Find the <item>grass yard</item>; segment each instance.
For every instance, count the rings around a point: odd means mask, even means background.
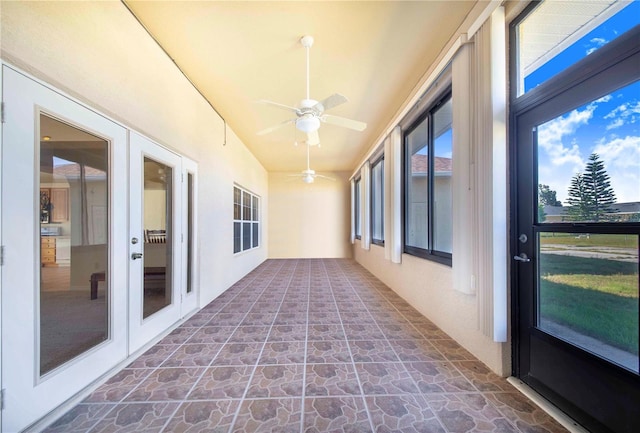
[[[540,240],[542,245],[550,245],[555,244],[566,245],[584,248],[585,247],[605,247],[628,248],[638,248],[638,235],[603,234],[590,234],[588,238],[586,236],[573,233],[540,233]]]
[[[540,312],[541,316],[581,333],[598,339],[610,345],[638,355],[639,324],[638,319],[639,304],[638,291],[638,264],[619,261],[547,254],[540,254]]]

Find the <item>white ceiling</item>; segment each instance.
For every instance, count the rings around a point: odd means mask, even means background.
[[[255,103],[262,98],[294,107],[305,95],[305,50],[298,42],[303,35],[311,35],[316,40],[311,50],[310,75],[310,97],[319,101],[334,93],[344,94],[350,101],[327,113],[367,122],[368,126],[364,132],[357,132],[324,123],[320,129],[321,148],[311,150],[311,167],[319,171],[350,171],[379,136],[426,71],[475,5],[475,1],[284,1],[280,2],[260,1],[127,1],[126,5],[198,89],[210,102],[268,171],[300,171],[306,167],[305,146],[294,147],[294,140],[305,140],[292,124],[266,136],[257,136],[256,132],[292,117],[287,111]]]

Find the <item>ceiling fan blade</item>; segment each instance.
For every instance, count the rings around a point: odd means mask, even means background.
[[[319,102],[314,105],[314,108],[317,108],[321,112],[325,111],[342,104],[348,102],[348,99],[344,96],[340,94],[336,93]]]
[[[307,135],[307,144],[310,146],[319,145],[320,141],[319,135],[317,130],[310,132]]]
[[[327,123],[332,124],[338,126],[344,127],[358,131],[362,131],[367,128],[367,123],[332,115],[326,114],[321,117],[321,120]]]
[[[325,179],[333,181],[337,180],[336,179],[331,177],[319,174],[316,174],[315,177],[319,177]]]
[[[257,131],[257,135],[264,135],[274,131],[281,128],[287,124],[295,122],[296,119],[290,119],[278,124],[262,130],[258,132]]]
[[[297,114],[298,113],[298,109],[294,107],[289,106],[275,102],[268,100],[266,100],[262,99],[255,102],[262,104],[267,105],[293,112]]]

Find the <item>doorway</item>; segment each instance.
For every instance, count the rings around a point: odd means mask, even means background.
[[[133,132],[8,66],[2,65],[5,118],[2,131],[2,242],[3,246],[2,291],[2,386],[3,390],[2,431],[22,431],[88,386],[198,307],[197,263],[195,259],[197,168],[195,163]]]
[[[640,155],[637,151],[640,132],[625,116],[624,107],[637,105],[640,93],[640,50],[637,44],[640,26],[628,32],[513,102],[512,111],[514,238],[512,242],[514,302],[514,374],[592,432],[634,432],[640,430],[637,409],[640,405],[640,369],[638,353],[639,309],[638,305],[639,283],[640,192],[637,181],[640,177]]]

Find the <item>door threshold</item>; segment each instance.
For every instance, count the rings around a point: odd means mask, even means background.
[[[507,378],[507,381],[539,407],[565,428],[572,433],[590,433],[588,431],[565,413],[535,391],[525,383],[516,377],[511,376]]]

